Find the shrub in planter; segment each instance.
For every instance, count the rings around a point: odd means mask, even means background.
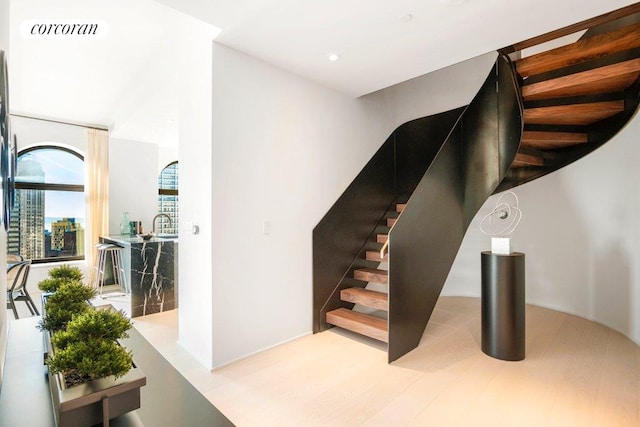
[[[70,266],[65,264],[50,269],[48,273],[49,277],[56,279],[68,279],[76,281],[83,281],[84,277],[81,271],[78,267],[74,266]]]
[[[48,275],[49,277],[39,282],[38,286],[43,292],[52,293],[56,292],[61,285],[70,281],[81,282],[84,278],[82,273],[78,267],[66,265],[60,265],[49,270]]]
[[[88,301],[97,294],[94,289],[83,284],[78,269],[58,267],[50,271],[49,278],[38,284],[43,291],[43,317],[38,326],[43,332],[46,362],[49,367],[48,377],[56,423],[60,427],[82,427],[101,423],[108,426],[108,420],[136,409],[140,408],[140,388],[146,384],[146,378],[141,370],[133,364],[131,352],[120,346],[117,340],[128,337],[127,331],[133,325],[123,312],[115,311],[111,306],[95,308]]]
[[[72,281],[76,282],[81,283],[80,281],[73,280],[66,278],[48,278],[43,280],[38,283],[38,288],[46,293],[55,293],[61,285]]]
[[[51,339],[55,352],[46,362],[52,373],[62,373],[65,378],[67,387],[80,383],[112,375],[116,378],[123,376],[131,369],[133,362],[131,352],[119,345],[116,340],[128,337],[126,331],[132,327],[131,321],[120,311],[98,310],[92,309],[84,313],[76,316],[66,325],[66,330],[55,333]]]
[[[58,331],[64,329],[69,321],[75,316],[87,312],[93,308],[86,302],[95,296],[96,292],[93,288],[86,286],[78,281],[67,281],[60,284],[55,293],[48,296],[44,305],[44,315],[37,327],[42,330],[46,330],[53,334]]]

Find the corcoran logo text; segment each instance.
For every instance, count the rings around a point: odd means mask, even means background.
[[[105,37],[108,31],[108,26],[105,21],[95,20],[25,20],[20,27],[22,36],[26,38],[37,39],[44,38],[55,39],[78,38],[90,38],[92,39]]]

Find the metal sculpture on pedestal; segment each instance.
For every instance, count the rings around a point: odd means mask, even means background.
[[[492,252],[481,252],[482,280],[482,351],[492,357],[504,360],[515,361],[525,359],[525,257],[523,253],[512,252],[509,237],[492,237]],[[493,210],[483,217],[480,224],[481,232],[491,236],[505,236],[512,233],[518,226],[522,217],[518,198],[514,192],[506,192],[499,197]]]
[[[480,223],[480,229],[483,233],[492,237],[492,253],[507,255],[511,253],[510,238],[504,237],[512,233],[518,226],[522,217],[522,213],[519,207],[519,200],[516,194],[512,190],[504,193],[499,197],[493,210],[484,216]]]

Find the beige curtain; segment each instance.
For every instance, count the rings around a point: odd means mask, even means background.
[[[109,228],[109,141],[108,131],[93,129],[87,129],[87,155],[85,159],[85,180],[86,214],[85,257],[89,271],[89,279],[92,284],[94,280],[94,268],[96,261],[95,245],[99,242],[99,236],[108,234]]]

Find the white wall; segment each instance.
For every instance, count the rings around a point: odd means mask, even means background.
[[[159,175],[162,170],[171,163],[175,161],[178,161],[179,153],[178,147],[166,147],[160,146],[158,152],[158,162],[156,171],[157,171],[156,175]]]
[[[111,138],[109,145],[109,192],[109,234],[114,235],[119,235],[122,212],[129,212],[129,220],[134,221],[141,221],[145,231],[151,231],[153,218],[158,212],[157,200],[158,192],[158,186],[157,182],[158,176],[157,167],[159,159],[159,152],[158,145],[134,141],[121,140]]]
[[[498,55],[494,52],[488,53],[390,87],[377,92],[366,97],[381,97],[387,107],[387,113],[391,119],[395,128],[413,119],[424,117],[460,107],[469,104],[486,79]]]
[[[11,121],[12,131],[16,136],[18,145],[18,150],[20,151],[33,145],[52,144],[65,146],[76,151],[84,156],[86,152],[87,144],[86,130],[84,127],[74,126],[46,121],[13,116]]]
[[[10,22],[9,18],[10,10],[10,0],[0,0],[0,49],[8,51],[9,47],[9,30]]]
[[[489,54],[358,99],[352,99],[228,48],[214,43],[213,104],[213,259],[213,366],[217,367],[239,358],[310,332],[312,315],[312,229],[379,147],[397,126],[409,120],[464,105],[471,100],[486,77],[495,59],[495,54]],[[271,222],[271,235],[263,234],[264,221]]]
[[[352,99],[238,52],[214,43],[213,54],[213,219],[213,365],[218,366],[311,331],[312,306],[312,229],[385,139],[389,131],[382,104],[366,99]],[[271,235],[263,234],[263,221],[271,222]],[[181,179],[185,167],[181,159]]]
[[[182,46],[180,54],[176,59],[179,63],[179,160],[180,167],[179,188],[180,233],[179,246],[179,297],[180,305],[178,326],[179,343],[189,351],[206,367],[212,368],[212,191],[211,187],[212,175],[212,42],[213,36],[211,28],[201,26],[194,21],[182,25],[179,32],[192,38],[192,42]],[[200,234],[191,234],[190,224],[200,226]]]
[[[527,302],[575,314],[611,326],[640,344],[640,196],[636,185],[640,182],[640,170],[637,166],[640,150],[638,139],[640,132],[640,116],[636,116],[618,135],[604,146],[579,161],[552,174],[514,189],[520,199],[524,218],[512,238],[515,249],[526,254],[526,280]],[[480,295],[480,251],[490,249],[490,239],[479,232],[478,220],[493,208],[496,200],[495,195],[484,206],[471,225],[443,291],[447,295]]]

